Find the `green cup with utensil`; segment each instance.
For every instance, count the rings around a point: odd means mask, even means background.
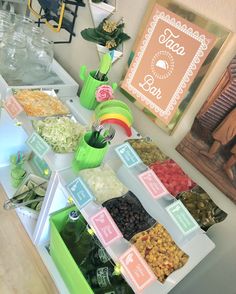
[[[88,168],[92,168],[100,166],[108,150],[108,144],[105,140],[104,142],[104,137],[99,133],[98,132],[98,137],[94,137],[94,132],[90,131],[85,133],[85,134],[80,141],[79,145],[75,153],[74,160],[73,158],[72,165],[72,169],[76,172],[80,170]]]
[[[103,56],[100,63],[99,68],[97,71],[92,71],[88,73],[90,74],[86,74],[87,70],[86,66],[84,64],[80,69],[80,77],[84,82],[84,84],[82,90],[80,94],[80,102],[82,106],[88,109],[93,110],[94,110],[99,103],[96,99],[96,91],[98,87],[109,84],[108,77],[107,75],[110,69],[112,63],[112,59],[109,53],[107,53],[103,55]],[[114,91],[117,87],[117,84],[113,82],[111,86]]]

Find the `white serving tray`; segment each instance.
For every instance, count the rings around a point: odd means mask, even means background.
[[[74,154],[74,152],[66,153],[63,154],[59,153],[55,153],[50,147],[50,149],[45,155],[43,158],[46,162],[50,168],[51,170],[56,171],[63,170],[63,169],[71,167]],[[17,121],[20,122],[21,126],[30,137],[35,131],[32,125],[32,121],[28,118],[24,112],[21,113],[21,114],[17,116]],[[77,122],[82,125],[84,124],[79,121]]]
[[[168,293],[173,288],[199,263],[215,248],[215,245],[200,228],[196,230],[185,238],[181,233],[177,225],[172,220],[165,210],[166,204],[161,201],[153,203],[151,197],[145,189],[141,182],[137,181],[136,174],[121,164],[120,160],[115,158],[106,163],[108,163],[116,173],[119,179],[125,184],[127,188],[135,194],[149,214],[160,223],[164,225],[167,230],[171,235],[173,239],[182,250],[189,255],[189,260],[182,268],[173,272],[166,280],[163,284],[157,280],[145,289],[141,294]],[[126,239],[122,238],[114,242],[109,246],[105,248],[116,263],[119,257],[132,245]],[[93,201],[80,210],[88,223],[89,223],[89,218],[99,212],[102,206]],[[78,174],[76,175],[69,169],[59,172],[60,180],[65,191],[65,194],[68,193],[65,187],[68,184],[78,177]],[[126,277],[127,280],[133,289],[135,288],[131,281]],[[76,205],[76,199],[74,199],[75,203]]]
[[[12,89],[46,89],[44,90],[54,89],[59,96],[63,98],[69,96],[76,96],[78,91],[79,87],[78,83],[68,74],[58,62],[54,58],[52,65],[51,74],[49,74],[47,78],[37,81],[39,82],[32,81],[32,83],[27,81],[30,81],[30,77],[27,73],[23,76],[22,81],[5,81],[3,77],[0,74],[0,91],[1,99],[4,99],[8,93]]]

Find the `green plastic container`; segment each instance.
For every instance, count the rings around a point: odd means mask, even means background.
[[[51,227],[50,234],[50,254],[68,289],[71,294],[93,294],[93,291],[87,282],[83,274],[75,262],[63,240],[60,234],[60,232],[66,221],[68,216],[69,212],[77,208],[73,206],[68,208],[68,207],[54,213],[50,217],[50,223]]]
[[[97,88],[102,85],[108,84],[108,79],[105,81],[100,81],[94,78],[96,71],[92,71],[82,80],[84,80],[84,84],[82,90],[80,94],[80,102],[82,106],[88,109],[93,110],[94,110],[99,103],[96,99],[95,93]]]
[[[75,153],[75,156],[72,163],[72,170],[76,172],[82,170],[82,169],[93,168],[100,166],[108,150],[108,144],[106,143],[104,147],[98,148],[93,147],[88,144],[89,140],[91,136],[92,132],[87,132],[80,141],[79,145]],[[100,142],[104,138],[100,135],[98,142],[99,141]]]
[[[108,84],[109,82],[107,76],[105,81],[100,81],[94,78],[96,71],[92,71],[88,74],[86,74],[86,70],[87,70],[86,66],[82,66],[80,70],[80,77],[84,82],[84,84],[82,90],[80,94],[80,104],[84,107],[91,110],[94,110],[99,103],[96,99],[96,91],[99,86]],[[111,87],[115,89],[117,88],[117,84],[116,83],[112,83]]]

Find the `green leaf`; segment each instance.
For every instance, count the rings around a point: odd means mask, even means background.
[[[122,32],[119,36],[119,38],[121,41],[122,42],[123,42],[130,39],[130,36],[129,36],[125,33]]]
[[[97,43],[102,43],[100,42],[104,43],[104,39],[97,35],[94,29],[86,29],[82,31],[81,30],[81,34],[82,36],[85,40]]]
[[[123,23],[122,23],[118,25],[117,28],[124,28],[125,24]]]

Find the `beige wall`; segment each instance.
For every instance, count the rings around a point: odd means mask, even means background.
[[[76,35],[71,44],[59,45],[55,45],[55,54],[56,58],[82,86],[81,82],[78,76],[80,66],[86,64],[89,69],[96,69],[99,61],[95,44],[83,40],[79,33],[84,28],[93,26],[91,15],[88,4],[86,8],[80,8],[76,25]],[[229,61],[236,52],[236,36],[228,48],[215,68],[214,72],[208,79],[205,86],[196,98],[195,101],[176,130],[174,135],[170,137],[167,136],[152,123],[141,113],[141,119],[135,121],[135,127],[139,129],[141,133],[149,135],[157,140],[161,147],[166,148],[162,142],[164,140],[176,145],[186,132],[192,122],[193,116],[198,110],[202,104],[210,90],[214,85],[217,79]],[[139,28],[148,3],[148,0],[117,0],[117,16],[123,16],[126,24],[125,31],[133,38],[124,44],[124,55],[121,60],[115,63],[110,73],[110,79],[119,82],[129,55],[130,50],[132,46]],[[235,20],[236,10],[236,0],[180,0],[179,2],[223,25],[236,33],[236,24]],[[140,111],[131,106],[134,112],[135,117],[140,117]],[[117,98],[124,99],[120,93],[116,93]],[[60,38],[66,37],[66,34],[60,33]],[[56,38],[54,33],[53,38]]]
[[[194,180],[206,190],[219,206],[229,213],[228,219],[222,223],[215,226],[209,230],[209,234],[216,244],[216,248],[213,253],[202,262],[200,266],[189,275],[173,292],[181,294],[190,293],[197,294],[201,293],[212,294],[236,294],[236,282],[234,276],[230,271],[236,272],[236,263],[235,259],[236,245],[236,240],[235,236],[236,228],[236,206],[218,190],[202,175],[177,153],[174,148],[191,127],[194,117],[198,111],[224,69],[236,52],[236,36],[234,36],[209,77],[191,106],[185,114],[183,119],[172,136],[168,136],[150,121],[144,115],[131,105],[135,118],[135,127],[139,130],[141,134],[145,134],[153,138],[160,148],[175,159]],[[61,45],[55,45],[55,57],[82,86],[78,76],[80,66],[84,64],[88,66],[89,70],[97,68],[99,61],[95,45],[83,40],[80,35],[80,31],[85,28],[93,25],[92,20],[88,6],[85,8],[80,8],[76,26],[76,36],[71,44]],[[139,29],[148,1],[146,0],[117,0],[117,14],[124,17],[126,25],[125,31],[133,38],[124,44],[124,57],[113,66],[110,76],[111,80],[119,82],[135,37]],[[236,0],[179,0],[178,2],[207,17],[223,25],[227,28],[236,33]],[[121,99],[125,99],[121,94],[117,92],[116,97]],[[64,35],[60,32],[60,38]]]

